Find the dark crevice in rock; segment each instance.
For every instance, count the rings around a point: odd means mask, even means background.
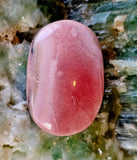
[[[16,37],[20,40],[17,42],[21,43],[25,40],[29,42],[33,42],[32,41],[35,35],[41,28],[41,27],[37,28],[33,28],[35,29],[31,28],[28,32],[21,32],[17,31],[16,34],[16,36],[14,38]],[[16,44],[14,43],[16,42],[12,41],[13,44]]]
[[[49,19],[50,22],[57,21],[55,20],[67,19],[67,15],[66,8],[67,3],[63,3],[65,2],[62,0],[37,0],[37,2],[38,6],[44,15],[45,16]]]
[[[4,144],[3,147],[4,148],[8,148],[12,149],[14,147],[8,144]]]
[[[11,110],[13,108],[10,106],[14,106],[16,103],[12,95],[10,96],[10,100],[7,105]]]
[[[1,85],[0,86],[0,91],[4,90],[5,88],[5,86]]]

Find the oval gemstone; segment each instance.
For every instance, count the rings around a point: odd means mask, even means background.
[[[99,110],[102,101],[103,93],[104,82],[103,63],[102,55],[99,43],[95,35],[89,28],[82,24],[71,20],[62,20],[50,24],[41,29],[34,38],[31,47],[28,59],[27,76],[27,96],[29,108],[32,117],[36,124],[42,129],[54,135],[64,136],[69,135],[75,134],[87,128],[92,122],[95,118]]]

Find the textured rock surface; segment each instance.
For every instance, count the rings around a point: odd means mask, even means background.
[[[1,21],[1,25],[0,30],[4,33],[1,39],[0,48],[0,125],[0,159],[3,160],[50,160],[73,160],[71,159],[80,160],[137,160],[136,137],[136,103],[137,105],[136,98],[136,53],[137,37],[136,26],[137,4],[136,0],[122,1],[113,1],[108,0],[95,2],[80,0],[82,1],[65,1],[65,5],[69,7],[68,17],[80,21],[93,29],[98,37],[101,43],[104,56],[105,66],[105,92],[101,110],[93,124],[82,133],[72,136],[60,137],[52,136],[43,132],[33,123],[26,108],[25,87],[25,76],[27,56],[29,50],[30,44],[22,39],[28,40],[28,34],[32,36],[35,30],[28,31],[25,33],[20,33],[16,35],[16,43],[22,43],[14,45],[13,41],[5,36],[8,32],[4,30],[4,26],[5,22]],[[11,5],[10,5],[4,0],[0,5],[2,14],[0,14],[1,19],[6,20],[13,37],[18,29],[12,30],[12,24],[14,17],[18,16],[17,12],[11,12],[17,7],[16,3],[24,5],[25,1],[22,3],[10,1]],[[124,24],[124,32],[118,32],[114,30],[114,22],[119,15],[127,15]],[[30,9],[26,7],[22,14],[29,16],[33,8],[40,10],[37,8],[36,1],[28,1]],[[8,17],[12,16],[11,21],[7,21],[5,17],[6,12],[11,14]],[[38,20],[37,22],[32,18],[35,24],[39,27]],[[17,21],[14,26],[18,25],[21,20]],[[120,92],[120,104],[119,101],[119,96],[117,90]],[[121,68],[120,62],[122,62],[123,69]],[[118,117],[121,107],[121,113],[118,119]],[[118,120],[115,128],[115,121]],[[6,10],[3,10],[4,6],[5,4]],[[41,12],[37,14],[41,17]],[[23,32],[24,28],[25,27],[21,27]],[[23,21],[23,25],[27,24]]]
[[[14,39],[14,35],[15,37],[17,31],[22,32],[29,31],[30,28],[35,28],[38,23],[42,24],[43,22],[44,24],[48,21],[47,20],[42,14],[41,11],[37,8],[36,1],[32,0],[23,0],[25,1],[18,0],[20,1],[12,0],[13,1],[7,0],[2,0],[0,6],[0,21],[1,19],[0,28],[0,39],[1,41],[5,39],[11,41]]]

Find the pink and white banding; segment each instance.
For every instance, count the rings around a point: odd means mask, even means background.
[[[33,119],[39,127],[48,132],[55,135],[63,136],[75,134],[87,128],[92,122],[95,118],[98,112],[101,105],[103,95],[104,81],[103,62],[102,55],[99,43],[95,35],[89,28],[82,24],[74,21],[68,20],[62,20],[50,24],[41,29],[37,34],[34,39],[31,47],[28,59],[27,76],[27,96],[29,108],[31,115]]]

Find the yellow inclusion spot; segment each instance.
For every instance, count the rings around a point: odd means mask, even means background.
[[[56,142],[53,142],[53,145],[56,145]]]
[[[76,81],[73,81],[73,86],[76,86]]]

